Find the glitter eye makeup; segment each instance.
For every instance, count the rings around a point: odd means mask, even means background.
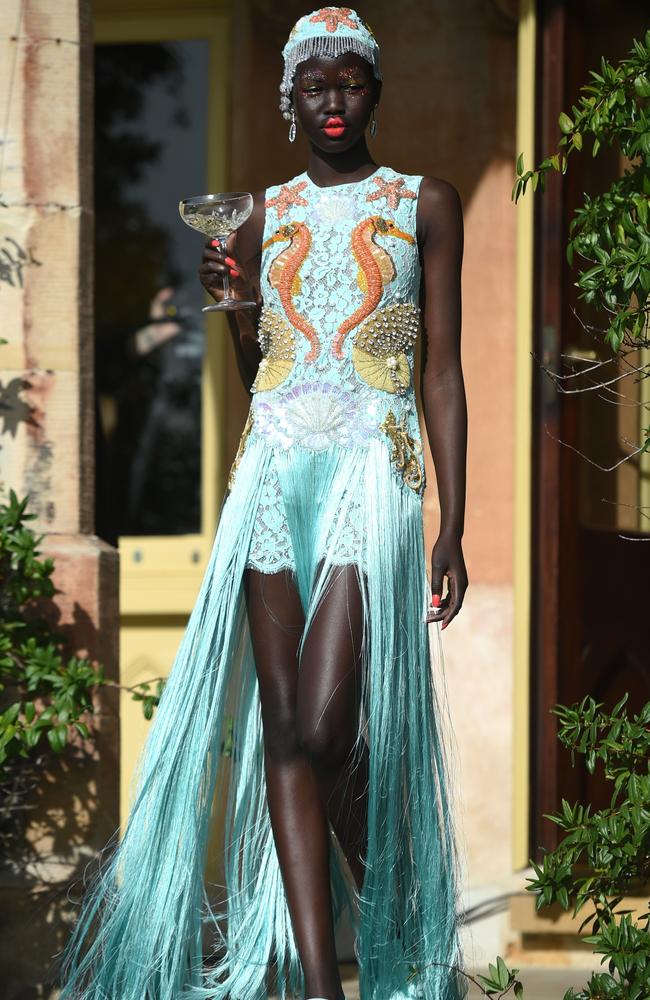
[[[358,88],[361,93],[368,93],[368,84],[363,73],[356,68],[349,67],[340,71],[338,75],[339,82],[345,86],[349,86]]]

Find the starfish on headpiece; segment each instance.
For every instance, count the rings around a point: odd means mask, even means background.
[[[391,210],[396,210],[402,198],[414,199],[418,196],[416,192],[406,189],[402,189],[405,182],[404,178],[400,177],[392,181],[383,180],[382,178],[378,177],[372,179],[377,186],[377,190],[367,194],[366,201],[374,201],[385,197]]]
[[[335,32],[340,24],[354,30],[358,30],[358,25],[350,16],[353,12],[351,8],[341,7],[325,7],[315,13],[309,18],[312,23],[324,22],[328,32]]]
[[[281,185],[279,194],[275,197],[265,201],[265,208],[275,207],[279,219],[286,213],[292,205],[308,205],[307,201],[300,193],[307,185],[307,181],[303,181],[292,186],[286,185]]]

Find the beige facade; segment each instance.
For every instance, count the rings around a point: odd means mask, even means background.
[[[527,821],[527,622],[524,614],[530,570],[527,554],[530,383],[527,374],[531,271],[529,207],[513,207],[510,197],[516,155],[532,129],[533,24],[529,4],[497,0],[428,3],[376,1],[359,7],[383,45],[384,84],[373,151],[376,160],[403,171],[444,177],[459,189],[465,212],[463,359],[469,403],[470,433],[465,551],[471,585],[462,614],[444,636],[447,681],[456,741],[458,818],[463,852],[466,907],[483,906],[487,915],[468,923],[466,938],[468,964],[482,965],[511,946],[506,894],[523,888]],[[1,334],[9,343],[0,348],[0,382],[13,387],[15,433],[0,437],[0,481],[30,495],[47,551],[56,555],[61,617],[74,647],[100,659],[115,677],[119,628],[117,551],[93,536],[92,240],[90,71],[92,38],[91,5],[77,0],[6,0],[0,11],[0,101],[9,108],[0,179],[0,241],[25,254],[20,281],[0,285]],[[215,126],[210,155],[213,183],[251,191],[286,180],[305,168],[307,150],[301,138],[291,146],[277,104],[282,45],[292,21],[305,11],[305,4],[244,0],[234,3],[103,0],[95,8],[95,31],[102,40],[208,36],[220,57],[212,76]],[[128,539],[122,548],[122,680],[131,683],[168,669],[207,554],[211,523],[198,540],[175,539],[171,549],[151,547],[151,562],[138,563],[139,543]],[[123,765],[122,820],[126,806],[125,787],[147,729],[138,707],[123,697],[121,749],[116,711],[104,724],[91,769],[83,773],[81,792],[63,815],[51,799],[38,822],[44,856],[55,856],[66,879],[84,854],[103,843],[118,821],[119,765]],[[215,481],[223,478],[237,445],[248,402],[224,338],[207,359],[204,437],[211,449],[208,511],[216,512]],[[27,955],[14,947],[36,921],[22,885],[4,886],[5,899],[22,899],[20,915],[2,941],[12,985],[43,982],[43,955],[56,951],[64,933],[57,913]],[[426,544],[433,546],[437,521],[435,473],[427,457]],[[163,577],[166,551],[178,559],[179,598]],[[67,839],[47,833],[59,823],[73,831]],[[147,603],[158,587],[162,604],[155,610]]]
[[[56,561],[55,585],[61,591],[53,616],[58,630],[70,640],[71,651],[101,660],[109,677],[117,676],[118,553],[93,535],[93,430],[92,227],[90,123],[90,10],[72,2],[60,3],[7,1],[0,10],[0,98],[4,130],[0,152],[0,245],[4,251],[0,303],[0,376],[3,392],[4,432],[0,439],[0,482],[22,496],[29,493],[38,531],[46,534],[41,550]],[[15,996],[17,990],[41,989],[51,957],[60,949],[66,932],[61,918],[68,908],[58,895],[68,879],[78,874],[113,832],[117,817],[117,795],[119,728],[114,698],[102,698],[92,752],[81,746],[63,762],[48,762],[25,836],[25,864],[0,876],[2,924],[0,952],[5,996]]]

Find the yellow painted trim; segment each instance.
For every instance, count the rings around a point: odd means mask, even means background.
[[[650,535],[650,452],[645,452],[640,456],[639,467],[639,503],[638,531]],[[640,399],[639,442],[644,442],[646,438],[646,430],[650,424],[650,380],[646,378],[641,380],[639,387]],[[641,351],[640,364],[648,368],[650,364],[650,348],[645,348]]]
[[[123,569],[120,582],[121,615],[146,614],[189,613],[200,585],[213,537],[226,478],[224,442],[225,412],[224,374],[227,344],[227,325],[224,317],[210,315],[206,325],[206,350],[202,387],[202,439],[201,534],[164,537],[124,537],[119,540]],[[183,3],[161,0],[98,0],[96,5],[95,42],[100,44],[195,39],[206,39],[210,45],[208,108],[208,185],[211,191],[227,190],[228,186],[229,81],[230,31],[229,3],[218,0],[193,0]],[[197,235],[197,262],[200,254],[200,241]]]
[[[517,205],[516,307],[515,472],[514,549],[514,666],[513,689],[513,781],[512,862],[515,869],[525,867],[529,861],[528,845],[530,720],[529,716],[530,670],[531,522],[532,376],[531,358],[533,327],[533,197],[531,189]],[[518,154],[523,151],[526,165],[533,164],[535,129],[535,67],[536,21],[534,0],[521,0],[518,34],[516,148]]]

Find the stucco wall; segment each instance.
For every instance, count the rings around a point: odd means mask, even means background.
[[[0,147],[0,335],[8,342],[0,347],[0,484],[30,498],[29,509],[38,516],[33,525],[44,537],[39,549],[55,560],[56,603],[44,609],[72,652],[102,661],[108,677],[117,677],[118,611],[117,552],[92,535],[94,489],[91,294],[92,268],[92,206],[90,200],[90,7],[73,0],[53,4],[47,0],[8,0],[0,5],[0,105],[4,130]],[[42,774],[32,797],[22,839],[4,856],[0,877],[0,962],[3,972],[2,997],[37,996],[66,937],[65,916],[69,879],[80,878],[93,851],[103,846],[117,825],[118,727],[116,699],[102,698],[93,741],[56,759],[43,750]]]

